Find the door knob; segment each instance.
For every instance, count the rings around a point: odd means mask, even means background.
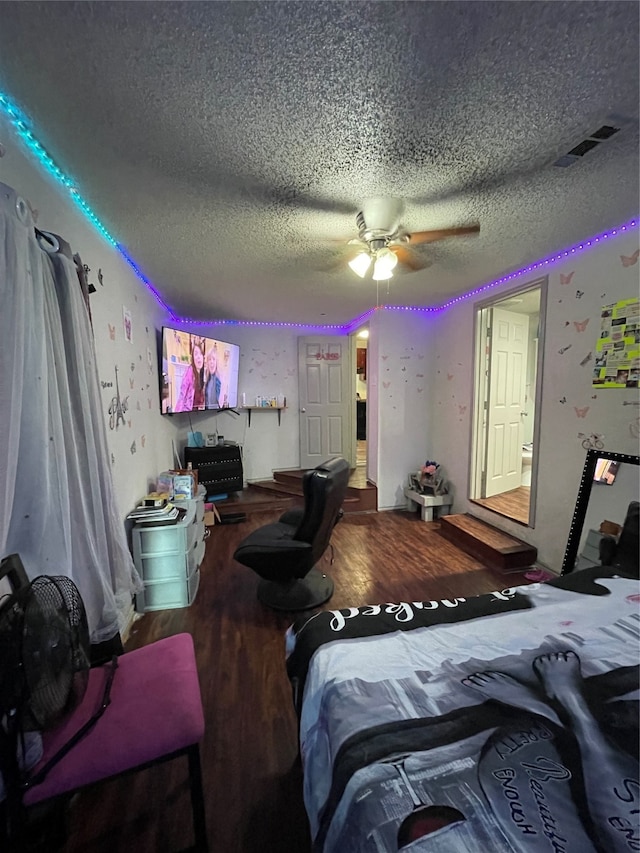
[[[302,408],[300,409],[301,413],[305,413],[306,412],[306,408]]]

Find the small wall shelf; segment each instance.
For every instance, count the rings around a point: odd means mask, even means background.
[[[252,426],[251,425],[251,416],[253,411],[263,412],[276,411],[278,412],[278,424],[280,427],[281,421],[281,412],[288,407],[284,406],[246,406],[241,408],[246,409],[248,416],[248,427]]]

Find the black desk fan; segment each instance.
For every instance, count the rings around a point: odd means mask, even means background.
[[[67,577],[40,576],[29,582],[18,555],[11,555],[0,563],[0,578],[7,578],[13,591],[0,599],[0,767],[6,790],[6,834],[10,844],[17,844],[24,827],[22,796],[26,789],[42,780],[50,767],[62,758],[84,732],[80,731],[33,777],[29,777],[24,767],[25,733],[50,730],[82,700],[87,686],[90,655],[90,647],[86,613],[81,597],[74,583]]]

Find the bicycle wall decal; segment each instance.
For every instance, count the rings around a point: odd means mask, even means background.
[[[577,437],[583,439],[581,443],[583,448],[589,450],[589,449],[602,450],[604,449],[604,434],[597,434],[593,433],[589,435],[579,432]]]

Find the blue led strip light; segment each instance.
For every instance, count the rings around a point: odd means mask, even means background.
[[[540,271],[567,258],[638,226],[638,220],[634,219],[615,228],[595,236],[576,245],[474,289],[467,293],[451,299],[439,306],[404,306],[384,305],[374,308],[346,324],[321,324],[257,321],[219,320],[203,321],[179,317],[166,304],[150,281],[142,272],[123,246],[113,238],[87,203],[81,196],[76,185],[58,166],[30,130],[26,117],[8,97],[0,91],[0,106],[23,141],[44,168],[63,186],[69,191],[70,196],[83,213],[108,242],[121,254],[137,276],[150,291],[161,306],[169,313],[174,321],[198,326],[240,326],[319,329],[332,329],[349,333],[367,321],[375,310],[401,311],[428,314],[437,314],[458,303],[535,271]]]
[[[5,94],[0,91],[0,107],[4,112],[17,133],[28,149],[49,174],[53,176],[69,193],[72,199],[85,216],[111,246],[117,250],[132,268],[137,276],[147,287],[162,307],[171,315],[173,319],[177,319],[173,311],[168,307],[155,288],[133,261],[124,248],[108,231],[86,201],[80,194],[75,182],[62,171],[31,131],[26,117],[22,112]]]

